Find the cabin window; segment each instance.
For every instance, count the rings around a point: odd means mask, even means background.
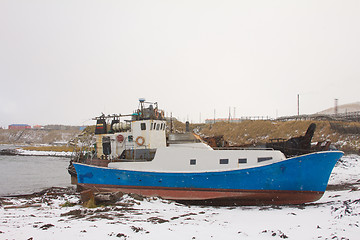
[[[190,159],[190,165],[196,165],[196,159]]]
[[[146,123],[141,123],[141,130],[146,130]]]
[[[242,164],[247,163],[247,158],[239,158],[238,161],[239,164]]]
[[[229,159],[220,159],[220,164],[228,164],[229,163]]]
[[[128,137],[128,142],[133,142],[133,137],[134,136],[130,135]]]
[[[259,157],[258,160],[258,162],[262,162],[272,160],[272,157]]]
[[[159,130],[160,126],[160,124],[157,124],[156,129],[157,130]]]

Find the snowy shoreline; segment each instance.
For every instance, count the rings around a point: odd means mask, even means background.
[[[63,152],[51,151],[42,151],[30,150],[26,150],[19,148],[16,148],[12,149],[2,149],[0,153],[0,155],[11,155],[30,156],[49,156],[62,157],[66,157],[70,158],[73,154],[73,152],[69,152],[61,151]]]
[[[0,239],[47,239],[51,238],[92,239],[215,239],[357,239],[360,231],[360,155],[347,155],[340,160],[334,169],[329,182],[329,188],[318,202],[308,204],[284,206],[253,206],[225,207],[189,206],[157,198],[148,198],[140,199],[127,195],[122,196],[115,205],[92,208],[85,208],[79,203],[80,197],[72,188],[54,188],[38,194],[4,198],[0,198]]]
[[[49,151],[38,151],[30,150],[16,149],[18,154],[18,155],[27,156],[48,156],[65,157],[70,157],[74,154],[71,152],[67,152],[61,151],[63,152]]]

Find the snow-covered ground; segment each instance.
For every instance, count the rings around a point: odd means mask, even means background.
[[[7,198],[1,198],[0,217],[0,239],[129,239],[263,239],[360,239],[360,155],[347,155],[340,160],[334,170],[329,183],[329,189],[321,199],[314,203],[300,205],[284,206],[211,207],[207,206],[187,206],[175,202],[154,198],[141,199],[127,195],[123,196],[115,206],[88,208],[79,205],[79,197],[76,193],[63,189],[55,189],[39,196]]]

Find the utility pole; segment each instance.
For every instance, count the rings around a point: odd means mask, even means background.
[[[338,113],[338,99],[335,99],[335,103],[334,110],[336,116]]]
[[[297,94],[297,114],[299,117],[300,113],[299,115],[300,111],[300,103],[299,94]]]
[[[229,113],[228,122],[232,121],[231,120],[231,107],[229,107]]]
[[[216,111],[214,108],[214,124],[216,121],[216,117],[215,119]]]

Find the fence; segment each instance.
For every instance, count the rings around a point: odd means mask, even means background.
[[[360,122],[360,111],[356,111],[358,112],[353,112],[337,114],[320,114],[302,115],[288,116],[277,118],[276,120],[282,121],[297,120],[318,120],[337,121],[347,121]]]

